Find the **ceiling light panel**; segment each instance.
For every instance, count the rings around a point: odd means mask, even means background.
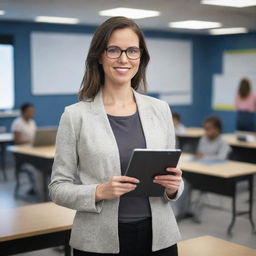
[[[137,19],[147,18],[151,17],[155,17],[160,15],[160,13],[159,11],[149,10],[139,9],[129,8],[125,8],[121,7],[119,8],[110,9],[106,10],[103,10],[99,12],[99,15],[104,16],[111,16],[109,17],[118,16],[124,16],[128,18]]]
[[[194,20],[184,20],[186,21],[171,22],[169,23],[169,27],[174,28],[191,29],[205,29],[221,27],[222,25],[221,23],[217,22],[206,21]]]
[[[75,24],[79,23],[79,19],[75,18],[58,17],[50,16],[39,16],[35,18],[35,21],[39,22],[54,23],[73,24]]]
[[[209,30],[209,33],[212,35],[219,35],[232,34],[236,34],[247,33],[248,31],[248,29],[243,27],[238,27],[236,28],[225,28],[213,29]]]
[[[240,8],[252,6],[256,6],[256,0],[201,0],[202,5],[203,4],[210,5],[217,5],[222,6],[235,7]]]

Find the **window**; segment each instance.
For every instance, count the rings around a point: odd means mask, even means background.
[[[0,36],[0,110],[2,110],[13,109],[14,105],[14,56],[13,41],[12,37],[8,36]]]

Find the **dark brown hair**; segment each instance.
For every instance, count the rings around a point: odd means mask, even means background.
[[[105,50],[112,33],[118,29],[129,28],[133,30],[137,35],[139,39],[139,46],[142,50],[142,55],[140,59],[140,63],[138,71],[131,81],[131,86],[136,90],[140,88],[146,91],[146,68],[150,58],[146,45],[143,33],[136,23],[132,20],[124,17],[112,17],[99,26],[96,30],[93,36],[90,46],[85,65],[85,74],[84,74],[78,96],[79,100],[83,100],[94,99],[94,98],[104,84],[104,72],[102,66],[99,62],[101,56]]]
[[[178,120],[179,121],[181,121],[181,118],[179,113],[175,112],[173,112],[172,115],[172,117]]]
[[[28,102],[24,103],[23,103],[20,108],[21,113],[24,113],[27,109],[31,107],[34,108],[34,105],[32,103]]]
[[[222,123],[219,117],[212,115],[210,116],[209,116],[204,120],[204,124],[209,123],[213,125],[213,127],[217,128],[220,132],[221,134],[222,130]]]
[[[240,81],[239,86],[238,93],[240,96],[240,97],[244,99],[245,98],[249,95],[251,91],[251,87],[249,79],[245,78],[244,78]]]

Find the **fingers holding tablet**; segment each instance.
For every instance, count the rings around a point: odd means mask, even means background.
[[[96,201],[105,200],[109,200],[122,196],[122,195],[131,191],[134,190],[139,182],[139,180],[135,178],[126,176],[114,176],[113,178],[106,182],[102,184],[99,184],[96,189]]]
[[[181,175],[182,177],[182,171],[178,168],[167,168],[166,171],[170,173],[169,174],[156,176],[153,180],[153,182],[161,185],[166,188],[166,191],[168,195],[171,195],[177,192],[182,181]]]

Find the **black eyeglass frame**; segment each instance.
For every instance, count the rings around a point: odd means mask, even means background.
[[[112,59],[116,59],[120,58],[124,51],[128,59],[132,60],[136,60],[140,58],[141,58],[142,54],[143,54],[143,50],[142,48],[134,47],[130,47],[125,50],[122,50],[120,47],[116,46],[110,46],[105,49],[106,55],[108,58]],[[115,48],[120,50],[120,55],[118,57],[112,58],[108,56],[108,49],[110,49],[111,48]],[[127,53],[127,51],[130,49],[138,49],[140,50],[140,54],[139,57],[135,58],[130,58]]]

